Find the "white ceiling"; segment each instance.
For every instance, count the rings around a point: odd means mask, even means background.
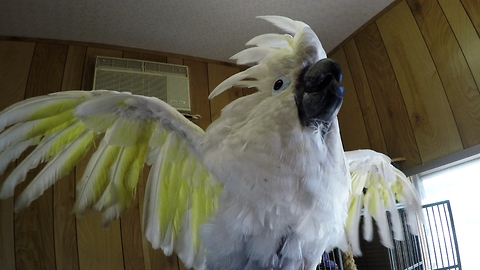
[[[266,22],[255,18],[259,15],[280,15],[303,21],[310,25],[317,34],[328,52],[391,3],[394,0],[237,0],[73,0],[0,0],[0,36],[17,36],[101,43],[187,55],[224,61],[229,61],[229,57],[245,48],[244,44],[257,34],[278,31]]]

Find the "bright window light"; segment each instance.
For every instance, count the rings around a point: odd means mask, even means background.
[[[420,180],[423,185],[425,193],[425,197],[422,201],[423,204],[433,203],[446,200],[450,201],[457,237],[459,247],[461,264],[463,269],[478,269],[478,248],[480,241],[480,234],[478,230],[480,227],[480,213],[477,200],[480,196],[479,189],[480,185],[480,158],[442,170],[420,176]]]

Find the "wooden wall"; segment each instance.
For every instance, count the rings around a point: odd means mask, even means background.
[[[396,2],[346,40],[329,55],[342,64],[346,89],[345,104],[339,115],[344,146],[348,150],[363,148],[370,148],[387,154],[392,157],[406,157],[404,168],[411,168],[473,146],[480,144],[480,0],[404,0]]]
[[[0,201],[0,269],[161,269],[184,269],[175,256],[166,257],[161,250],[153,250],[141,233],[140,215],[143,204],[143,187],[146,181],[142,177],[136,198],[132,206],[123,217],[106,228],[100,227],[100,216],[94,213],[89,213],[77,219],[71,212],[75,197],[75,184],[86,164],[82,163],[67,177],[48,190],[29,207],[20,213],[14,215],[13,208],[14,198]],[[59,91],[79,89],[91,90],[93,82],[94,57],[98,55],[165,62],[189,66],[192,113],[201,115],[201,119],[196,122],[201,128],[206,128],[219,115],[221,108],[232,100],[244,94],[242,89],[227,92],[212,101],[208,101],[208,94],[218,83],[241,69],[230,64],[185,56],[100,45],[47,40],[0,38],[0,110],[13,103],[29,97]],[[6,174],[13,169],[15,165],[10,165]],[[4,180],[5,176],[0,176],[0,185]],[[38,169],[27,176],[32,177]],[[24,186],[16,191],[17,196]]]
[[[403,157],[407,159],[402,166],[405,170],[480,144],[480,0],[403,0],[397,1],[365,25],[328,55],[341,63],[346,91],[344,103],[339,115],[343,143],[346,150],[369,148],[385,153],[392,157]],[[359,269],[389,269],[388,251],[381,245],[378,236],[370,243],[362,242],[363,256],[355,259]]]
[[[399,0],[363,27],[329,54],[342,63],[346,93],[345,101],[339,117],[344,145],[347,150],[371,148],[394,157],[406,157],[405,168],[410,168],[463,149],[480,144],[480,37],[480,2],[476,0]],[[78,168],[19,214],[13,212],[14,197],[0,202],[0,269],[183,269],[175,256],[165,257],[161,251],[153,250],[142,235],[140,225],[144,179],[140,180],[137,198],[124,217],[105,228],[100,228],[99,216],[90,212],[78,219],[70,213],[74,201],[77,176],[86,164],[81,164]],[[208,94],[219,82],[241,69],[230,64],[178,55],[101,45],[47,40],[0,38],[0,109],[25,98],[57,91],[75,89],[92,89],[94,56],[99,55],[149,60],[188,65],[191,78],[192,112],[203,117],[196,123],[204,128],[219,115],[221,108],[232,100],[249,92],[239,89],[227,92],[212,101],[207,100]],[[1,184],[5,176],[0,176]]]

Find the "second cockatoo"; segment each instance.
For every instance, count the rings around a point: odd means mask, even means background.
[[[344,88],[340,85],[342,74],[338,63],[327,57],[318,38],[307,24],[278,16],[264,16],[259,17],[274,24],[288,34],[266,34],[255,37],[246,44],[251,47],[233,56],[238,64],[253,64],[249,68],[226,79],[211,94],[211,98],[234,86],[257,88],[257,93],[237,99],[224,108],[220,117],[204,131],[167,104],[156,98],[111,91],[69,91],[31,98],[8,107],[0,115],[0,174],[30,146],[36,147],[6,179],[0,191],[1,199],[12,196],[17,185],[25,180],[27,172],[41,163],[47,163],[16,199],[15,210],[20,212],[57,181],[69,173],[91,147],[95,150],[78,185],[74,212],[80,214],[90,209],[102,212],[105,224],[118,217],[127,209],[134,198],[139,174],[144,166],[151,166],[145,193],[142,230],[154,248],[162,248],[167,255],[176,252],[185,265],[197,269],[314,269],[320,262],[324,251],[336,247],[347,247],[349,242],[356,253],[360,252],[358,242],[359,219],[363,212],[369,232],[372,227],[372,216],[377,222],[383,243],[389,247],[391,241],[386,211],[391,213],[395,239],[401,239],[403,235],[396,207],[397,201],[405,205],[411,231],[416,232],[416,216],[421,213],[420,205],[412,186],[403,174],[392,166],[388,157],[369,150],[364,150],[345,153],[342,146],[337,116],[343,100]]]

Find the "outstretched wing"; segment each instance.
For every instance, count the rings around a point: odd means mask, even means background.
[[[11,106],[0,113],[0,175],[4,172],[9,163],[17,159],[27,148],[34,146],[33,150],[6,179],[0,191],[0,199],[13,196],[15,187],[25,180],[28,171],[42,163],[46,163],[42,170],[38,173],[16,200],[15,211],[21,211],[59,179],[67,175],[92,147],[96,148],[88,163],[82,179],[78,184],[74,212],[80,214],[89,209],[102,212],[103,222],[108,223],[122,214],[133,200],[140,172],[145,165],[151,166],[146,189],[143,223],[144,232],[154,248],[162,248],[166,254],[171,254],[174,249],[187,266],[202,265],[204,258],[198,235],[199,227],[217,210],[217,198],[222,187],[201,164],[200,144],[204,136],[204,131],[192,123],[172,107],[158,99],[110,91],[68,91],[28,99]]]
[[[359,150],[345,152],[352,180],[351,194],[349,202],[348,216],[345,229],[346,233],[346,240],[351,244],[354,255],[360,255],[359,231],[360,219],[362,215],[364,220],[363,225],[363,230],[364,238],[368,241],[373,240],[373,223],[372,218],[376,221],[379,232],[381,242],[385,247],[393,248],[393,243],[391,235],[390,227],[387,215],[387,210],[390,214],[391,226],[395,240],[402,240],[404,238],[401,219],[397,207],[397,202],[404,207],[407,217],[407,223],[411,233],[418,234],[418,218],[422,219],[421,204],[413,185],[403,173],[392,165],[390,158],[383,154],[370,150]]]

